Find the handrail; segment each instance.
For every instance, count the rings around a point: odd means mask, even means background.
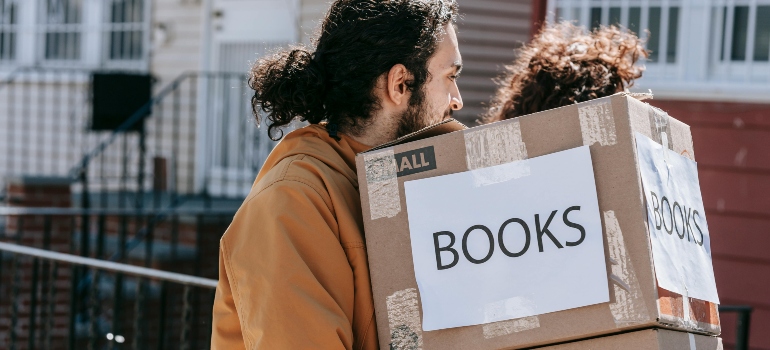
[[[154,104],[170,93],[177,89],[179,85],[186,79],[193,75],[191,72],[184,72],[176,78],[168,85],[164,88],[155,96],[148,101],[112,132],[108,137],[101,142],[89,152],[84,155],[80,162],[71,169],[69,173],[73,179],[77,179],[80,175],[88,166],[90,160],[96,157],[100,154],[110,145],[115,141],[119,135],[129,129],[137,122],[146,116],[147,113]]]
[[[193,76],[207,76],[214,75],[233,76],[245,78],[247,75],[239,73],[223,72],[196,72],[186,71],[181,74],[170,83],[166,87],[162,89],[146,103],[136,111],[107,137],[89,152],[85,154],[79,163],[71,169],[69,173],[74,179],[78,179],[80,175],[88,166],[90,160],[96,157],[115,141],[119,135],[135,125],[138,122],[144,118],[152,106],[160,102],[169,94],[175,91],[183,81]]]
[[[73,216],[76,215],[155,215],[159,216],[168,215],[230,215],[234,214],[233,209],[213,208],[179,208],[147,209],[130,209],[108,208],[95,208],[91,209],[73,208],[39,207],[18,207],[0,206],[0,216],[18,215],[16,216],[27,215]]]
[[[45,73],[50,72],[61,73],[65,72],[70,73],[90,73],[96,71],[105,71],[134,72],[138,70],[132,70],[116,69],[112,70],[106,69],[107,70],[74,67],[52,67],[30,66],[19,67],[9,72],[2,81],[0,79],[0,90],[14,82],[20,74],[28,72]]]
[[[124,273],[130,275],[167,281],[192,286],[208,288],[216,288],[217,284],[217,280],[158,270],[113,262],[50,251],[13,244],[0,242],[0,251],[5,251],[50,260],[78,265],[87,266],[103,270]]]

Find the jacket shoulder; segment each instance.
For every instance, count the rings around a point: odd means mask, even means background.
[[[322,198],[330,209],[332,206],[330,197],[326,187],[324,178],[335,172],[322,162],[308,155],[300,154],[284,158],[268,171],[252,188],[244,203],[248,202],[259,196],[266,191],[273,192],[273,191],[300,190],[304,187],[311,189]]]

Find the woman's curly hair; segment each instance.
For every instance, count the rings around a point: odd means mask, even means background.
[[[254,91],[251,101],[253,112],[259,123],[261,110],[267,114],[269,136],[273,137],[275,131],[297,119],[315,124],[326,121],[343,131],[357,135],[373,112],[380,107],[373,90],[378,78],[397,64],[403,64],[412,75],[407,87],[412,91],[420,89],[429,77],[427,63],[434,53],[444,26],[456,20],[458,8],[455,0],[336,0],[331,6],[323,22],[314,52],[298,46],[257,61],[250,70],[249,85]],[[282,133],[273,139],[281,139]]]
[[[607,96],[620,92],[633,85],[633,81],[641,77],[645,67],[635,64],[642,57],[649,57],[644,44],[634,33],[612,26],[607,27],[603,26],[587,33],[584,28],[576,26],[568,22],[563,22],[545,29],[528,44],[518,50],[518,57],[512,66],[506,67],[506,76],[498,82],[500,86],[484,118],[484,122],[498,121]]]

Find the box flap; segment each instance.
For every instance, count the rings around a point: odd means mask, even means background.
[[[377,146],[363,153],[374,151],[400,144],[414,141],[428,138],[457,131],[468,129],[468,127],[455,119],[451,118],[432,125],[407,135],[401,137],[395,140]]]

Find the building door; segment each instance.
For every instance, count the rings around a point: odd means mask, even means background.
[[[268,138],[264,121],[258,126],[253,115],[250,100],[253,91],[247,86],[247,76],[250,66],[261,57],[298,41],[298,1],[274,0],[212,0],[210,14],[208,71],[213,73],[201,79],[201,91],[205,91],[204,114],[200,119],[206,127],[201,130],[205,135],[205,147],[200,148],[206,161],[202,162],[203,187],[213,196],[240,197],[248,193],[258,171],[275,143]]]

